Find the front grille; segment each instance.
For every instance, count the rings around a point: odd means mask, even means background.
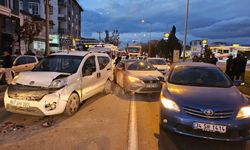
[[[143,80],[143,82],[147,84],[148,83],[155,83],[160,84],[160,81],[158,80]]]
[[[214,111],[213,115],[207,115],[203,112],[205,111],[200,109],[188,107],[184,106],[186,107],[183,107],[184,112],[190,115],[203,118],[212,119],[224,119],[231,118],[234,112],[231,110],[226,110]]]
[[[30,107],[26,108],[14,106],[7,104],[6,109],[13,112],[17,112],[25,114],[35,115],[39,116],[43,116],[44,114],[41,110],[35,107]]]
[[[10,85],[8,91],[8,96],[13,99],[21,100],[34,101],[38,101],[40,100],[46,95],[54,93],[57,90],[52,89],[37,87],[28,86],[22,85]]]

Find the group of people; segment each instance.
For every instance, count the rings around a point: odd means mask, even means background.
[[[226,69],[225,73],[232,79],[230,80],[242,80],[244,83],[245,79],[245,74],[247,62],[247,58],[242,54],[238,54],[236,58],[233,58],[233,56],[229,56],[229,57],[226,64]]]
[[[218,61],[218,60],[215,56],[215,54],[211,54],[213,55],[209,58],[198,57],[196,54],[193,58],[193,62],[201,62],[210,63],[216,65]]]

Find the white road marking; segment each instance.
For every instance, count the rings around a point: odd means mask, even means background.
[[[138,141],[137,124],[137,120],[136,107],[135,96],[133,93],[130,105],[130,109],[129,122],[129,129],[128,146],[128,150],[138,150]]]

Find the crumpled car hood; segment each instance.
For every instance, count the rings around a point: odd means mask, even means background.
[[[57,77],[60,75],[69,75],[64,73],[50,72],[35,72],[31,71],[29,72],[22,72],[18,75],[18,79],[16,81],[17,84],[20,84],[30,86],[49,87],[50,86],[52,81]]]

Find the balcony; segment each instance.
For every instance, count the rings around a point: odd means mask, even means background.
[[[58,31],[59,35],[61,35],[66,34],[66,30],[63,28],[59,28]]]
[[[58,0],[58,4],[59,6],[63,6],[66,7],[67,6],[67,2],[64,0]]]
[[[61,21],[66,21],[66,16],[63,14],[58,14],[58,20]]]

